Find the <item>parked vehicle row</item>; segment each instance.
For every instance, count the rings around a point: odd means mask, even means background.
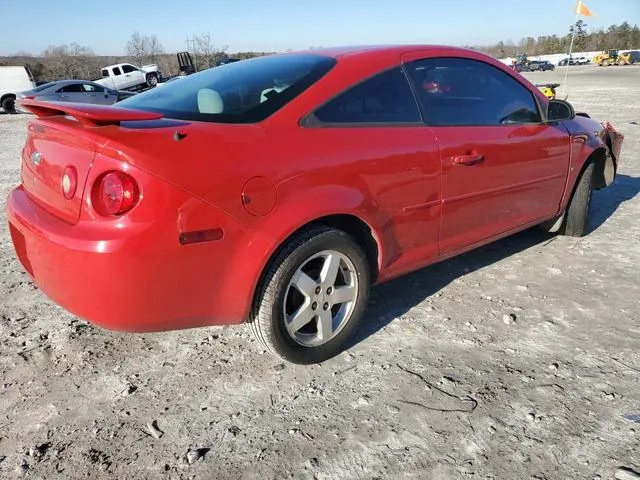
[[[590,64],[590,59],[586,57],[582,56],[576,57],[571,56],[567,56],[559,61],[558,64],[560,66],[574,66],[586,65]]]
[[[555,65],[548,61],[544,60],[532,60],[528,58],[526,54],[521,54],[516,57],[516,59],[512,62],[511,67],[512,69],[518,72],[548,71],[548,70],[552,71],[555,69]]]
[[[84,103],[104,105],[112,105],[139,92],[165,84],[192,74],[196,72],[195,65],[189,52],[179,52],[177,55],[179,68],[176,76],[164,78],[157,65],[153,64],[138,67],[129,63],[120,63],[101,68],[102,78],[94,81],[80,80],[64,80],[49,82],[35,82],[33,76],[27,67],[18,66],[12,67],[0,67],[0,107],[6,112],[12,113],[16,111],[15,106],[16,99],[34,99],[45,101]],[[215,66],[219,66],[239,61],[234,58],[224,57]]]

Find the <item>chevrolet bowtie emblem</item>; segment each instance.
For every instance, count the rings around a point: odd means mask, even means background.
[[[31,154],[31,159],[34,165],[37,166],[42,162],[42,153],[38,151],[36,151]]]

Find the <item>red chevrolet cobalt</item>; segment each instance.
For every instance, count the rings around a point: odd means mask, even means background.
[[[534,85],[497,60],[471,50],[421,45],[347,48],[280,54],[236,62],[210,69],[124,100],[116,107],[23,100],[20,105],[34,113],[22,153],[21,182],[10,194],[7,207],[12,241],[23,267],[47,296],[78,316],[110,330],[146,332],[248,322],[258,339],[274,353],[296,364],[319,362],[338,354],[363,320],[371,286],[535,225],[567,235],[585,234],[592,190],[609,186],[615,179],[623,137],[609,125],[575,113],[569,103],[547,99]]]

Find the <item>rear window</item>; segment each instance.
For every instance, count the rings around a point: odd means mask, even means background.
[[[49,88],[55,85],[55,82],[49,82],[38,86],[30,91],[34,92],[40,92]]]
[[[167,118],[222,123],[252,123],[261,121],[273,114],[324,76],[336,63],[335,58],[314,54],[285,54],[259,57],[212,68],[150,90],[120,102],[121,107],[163,113]]]

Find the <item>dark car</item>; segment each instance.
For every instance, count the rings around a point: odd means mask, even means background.
[[[625,54],[629,54],[629,60],[631,64],[636,64],[640,63],[640,50],[634,50],[632,51],[624,52]]]
[[[536,63],[538,63],[539,67],[538,69],[542,71],[551,71],[555,70],[555,65],[552,63],[548,61],[540,61]]]
[[[90,81],[78,80],[63,80],[59,81],[48,82],[33,89],[21,92],[17,94],[17,99],[32,99],[44,101],[56,101],[107,105],[111,105],[132,96],[136,94],[135,92],[123,91],[109,89],[104,86]]]
[[[555,66],[551,63],[548,61],[538,60],[534,60],[536,61],[532,61],[528,62],[527,67],[529,71],[541,71],[554,70]]]

